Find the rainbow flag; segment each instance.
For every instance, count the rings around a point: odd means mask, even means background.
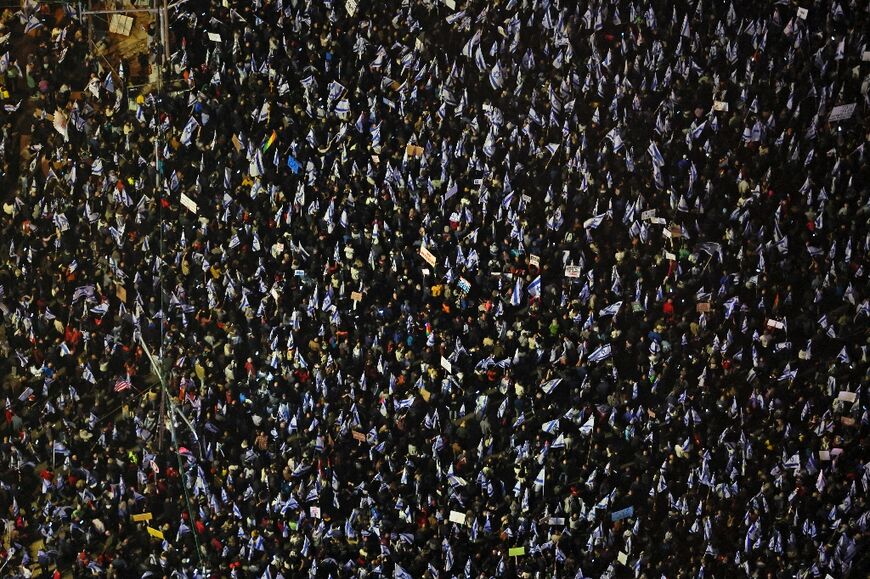
[[[262,151],[265,153],[275,142],[277,139],[277,133],[273,130],[271,134],[268,138],[264,140],[262,147]]]

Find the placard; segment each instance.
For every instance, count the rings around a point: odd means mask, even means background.
[[[456,8],[456,5],[455,0],[442,0],[445,5],[449,8],[453,10],[457,9]]]
[[[321,510],[319,507],[315,506],[311,506],[309,509],[309,513],[312,518],[320,519],[321,517]]]
[[[182,191],[180,199],[181,204],[193,213],[197,215],[198,207],[196,202],[194,201],[184,193]]]
[[[349,16],[354,17],[357,10],[357,0],[346,0],[345,7],[347,12]]]
[[[355,291],[351,292],[351,300],[357,302],[361,302],[363,298],[363,294],[360,292]]]
[[[716,111],[728,112],[729,110],[729,105],[727,102],[721,101],[714,101],[713,106],[713,110]]]
[[[819,450],[818,453],[819,457],[821,461],[830,461],[831,459],[830,452],[826,450]]]
[[[580,278],[582,274],[582,270],[579,266],[571,265],[565,267],[565,276],[571,278]]]
[[[406,147],[406,154],[410,157],[420,157],[423,155],[424,151],[423,147],[417,146],[409,143]]]
[[[565,524],[565,518],[561,517],[550,517],[547,523],[551,526],[560,526]]]
[[[536,267],[540,269],[540,257],[534,254],[530,254],[529,260],[530,266],[532,266]]]
[[[852,103],[850,104],[835,106],[832,110],[828,120],[831,122],[835,122],[845,120],[851,118],[858,103]]]
[[[511,557],[516,557],[525,555],[525,548],[524,546],[522,547],[517,547],[509,548],[508,555]]]
[[[430,266],[435,267],[437,259],[436,259],[435,255],[431,253],[425,245],[421,245],[420,250],[420,254],[423,258]]]
[[[116,297],[125,304],[127,303],[127,292],[124,286],[119,283],[116,287]]]
[[[624,552],[620,551],[617,556],[617,561],[623,565],[627,565],[628,559],[628,555]]]
[[[210,40],[217,43],[221,43],[222,41],[220,34],[211,32],[207,32],[207,35],[209,39]]]
[[[852,403],[857,399],[856,393],[847,391],[840,391],[838,395],[837,400],[850,403]]]
[[[770,319],[768,319],[767,324],[766,324],[768,328],[780,329],[784,329],[785,326],[784,323],[776,320]]]
[[[443,369],[448,373],[452,373],[452,365],[449,360],[445,357],[444,358],[442,355],[440,364]]]
[[[147,513],[133,514],[131,518],[134,522],[148,521],[152,520],[153,516],[151,512],[145,512]]]
[[[461,291],[466,294],[470,292],[471,287],[471,283],[467,279],[460,277],[457,282],[457,284],[460,290]]]
[[[366,442],[366,435],[363,433],[356,431],[352,431],[352,435],[353,439],[362,442]]]
[[[711,308],[710,303],[708,302],[701,302],[703,303],[698,303],[696,306],[696,312],[701,313],[709,312]]]
[[[646,210],[641,213],[641,219],[644,220],[649,220],[655,217],[656,215],[656,209],[649,209],[651,210]]]
[[[456,511],[451,510],[449,514],[449,521],[455,523],[462,525],[465,525],[466,521],[466,514]]]
[[[806,19],[808,15],[808,8],[798,7],[797,10],[797,17],[803,20],[807,20]]]
[[[164,539],[164,534],[160,531],[156,529],[149,526],[146,528],[149,535],[155,538],[162,540]]]
[[[676,260],[676,255],[670,252],[665,251],[664,253],[664,257],[669,260],[674,261]]]

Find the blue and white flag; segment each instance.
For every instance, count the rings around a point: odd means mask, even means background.
[[[557,386],[562,382],[562,378],[557,378],[548,381],[540,385],[542,389],[547,396],[552,393]]]
[[[517,278],[511,297],[511,302],[510,302],[512,306],[517,306],[521,305],[523,292],[521,279]]]
[[[665,162],[662,155],[659,150],[655,142],[652,140],[649,146],[648,151],[652,158],[654,164],[658,167],[664,166]]]
[[[588,358],[589,362],[598,362],[603,361],[610,357],[612,353],[612,348],[610,344],[605,344],[596,349]]]
[[[598,228],[607,216],[609,214],[605,213],[593,217],[584,221],[583,225],[584,229],[594,229]]]
[[[183,145],[188,146],[192,139],[193,131],[200,125],[193,116],[191,116],[184,128],[182,132],[180,140]]]
[[[491,70],[489,74],[489,80],[493,89],[496,90],[500,90],[503,86],[503,76],[499,61],[497,60],[495,64]]]
[[[593,430],[594,426],[594,415],[590,415],[588,419],[580,428],[580,433],[587,436],[591,434]]]
[[[541,276],[539,275],[529,284],[527,289],[529,293],[530,297],[536,298],[540,296],[541,290]]]
[[[545,465],[541,467],[541,468],[534,480],[534,484],[536,488],[539,487],[543,488],[545,484]]]
[[[28,19],[26,23],[25,30],[25,34],[44,26],[44,23],[40,20],[33,14],[31,14]]]
[[[552,434],[556,432],[559,428],[559,420],[558,418],[547,422],[542,425],[542,430],[548,434]]]
[[[619,301],[606,307],[599,311],[599,316],[602,317],[609,316],[613,316],[617,314],[623,303],[623,301]]]

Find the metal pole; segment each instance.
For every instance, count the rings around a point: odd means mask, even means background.
[[[89,10],[85,12],[88,16],[92,15],[111,14],[140,13],[151,13],[160,11],[156,8],[130,8],[126,9],[104,10]]]
[[[174,423],[175,409],[173,405],[173,411],[168,422],[173,447],[176,455],[179,474],[181,478],[182,487],[191,524],[196,521],[190,502],[187,486],[187,478],[185,469],[182,461],[176,432]],[[168,394],[165,380],[161,369],[144,340],[140,333],[139,341],[160,383],[164,395]],[[200,566],[204,568],[198,533],[192,532],[194,539],[198,558]],[[192,426],[185,420],[193,433],[194,437],[198,438],[193,430]],[[164,429],[161,423],[160,432]],[[168,404],[172,405],[171,400]]]
[[[161,13],[162,19],[162,30],[164,58],[164,65],[169,62],[170,58],[169,47],[169,29],[168,6],[168,0],[163,0],[163,4]]]

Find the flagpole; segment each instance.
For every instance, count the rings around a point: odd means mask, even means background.
[[[187,477],[181,457],[174,421],[176,414],[174,405],[169,401],[173,411],[168,422],[172,443],[176,456],[178,467],[178,471],[181,478],[181,485],[183,489],[190,522],[196,521],[195,516],[191,506],[187,484]],[[161,369],[157,362],[154,358],[144,339],[140,333],[139,338],[140,345],[143,349],[160,384],[164,399],[168,399],[167,386]],[[201,568],[205,568],[200,549],[200,545],[198,533],[193,533],[197,554]],[[193,430],[189,422],[185,418],[185,422],[192,432]],[[164,430],[164,425],[160,423],[160,431]],[[194,432],[194,437],[198,438]]]

